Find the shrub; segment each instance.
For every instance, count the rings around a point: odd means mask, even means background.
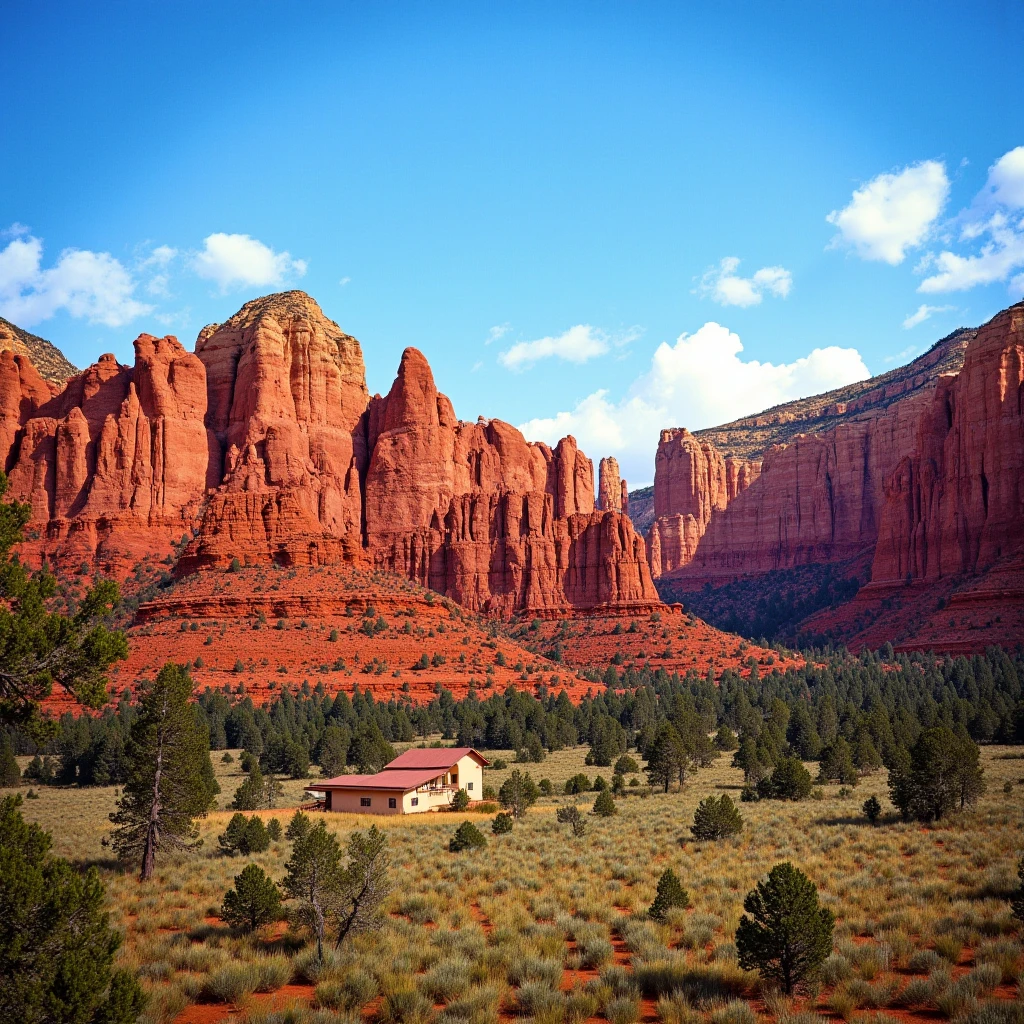
[[[466,810],[469,806],[470,800],[468,793],[465,789],[460,788],[452,797],[450,808],[452,811],[461,812]]]
[[[594,804],[592,809],[592,813],[598,816],[605,817],[609,817],[617,814],[617,809],[614,798],[609,790],[606,789],[601,791]]]
[[[479,848],[486,846],[486,838],[474,824],[465,820],[457,829],[449,843],[449,852],[459,852],[463,850]]]
[[[507,762],[501,758],[496,758],[491,763],[489,767],[496,771],[504,771],[507,767]]]
[[[234,888],[226,892],[221,910],[221,918],[232,926],[251,931],[278,918],[281,909],[280,892],[275,884],[258,865],[249,864],[234,879]]]
[[[624,753],[616,760],[613,771],[617,775],[635,774],[639,772],[639,764],[634,758]]]
[[[497,835],[510,833],[513,829],[513,819],[511,815],[500,811],[492,821],[492,833]]]
[[[565,795],[575,795],[581,793],[590,791],[592,788],[589,777],[583,773],[578,773],[566,781],[564,785],[563,791]]]
[[[794,757],[783,757],[776,766],[771,775],[759,781],[756,788],[759,798],[801,801],[809,795],[813,787],[812,777],[801,761]]]
[[[571,830],[574,836],[579,837],[584,836],[586,829],[586,824],[577,806],[571,805],[572,806],[561,807],[556,810],[556,817],[558,822],[570,825]]]
[[[539,781],[538,786],[541,795],[546,796],[551,796],[553,793],[553,785],[550,779],[544,778]]]
[[[658,880],[656,896],[648,911],[648,916],[657,921],[663,921],[671,908],[676,907],[687,908],[690,904],[690,899],[687,891],[682,885],[672,869],[666,869]]]
[[[740,966],[746,970],[758,970],[764,978],[780,983],[787,995],[818,970],[832,951],[834,916],[827,908],[819,907],[817,888],[803,873],[787,862],[775,866],[766,879],[747,895],[744,902],[745,911],[736,932],[736,943]]]
[[[261,979],[258,966],[251,962],[233,962],[208,975],[204,988],[205,994],[216,1001],[228,1003],[236,1003],[244,997],[253,993],[259,988]]]
[[[862,807],[864,814],[871,825],[876,825],[880,817],[881,811],[881,805],[876,796],[872,794],[864,803]]]
[[[743,820],[739,812],[728,795],[724,794],[719,798],[709,796],[699,804],[695,812],[691,832],[696,840],[716,840],[737,834],[743,829]]]

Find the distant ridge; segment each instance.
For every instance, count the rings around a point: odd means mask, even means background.
[[[933,344],[928,351],[909,363],[872,378],[818,395],[800,399],[773,407],[758,414],[741,418],[726,424],[693,432],[697,437],[714,443],[722,454],[757,459],[774,444],[786,443],[798,434],[817,433],[831,429],[844,420],[868,411],[877,411],[926,387],[941,374],[958,373],[963,365],[966,348],[978,333],[978,328],[960,328]]]
[[[37,370],[44,380],[57,385],[62,385],[79,371],[63,354],[57,347],[50,342],[26,331],[0,317],[0,351],[9,350],[29,357]]]

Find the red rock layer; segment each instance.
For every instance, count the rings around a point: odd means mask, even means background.
[[[652,572],[655,577],[690,564],[715,510],[722,510],[757,478],[761,469],[760,462],[723,456],[711,442],[699,440],[683,428],[662,431],[656,456],[654,493],[655,519],[648,537],[648,548]]]
[[[1002,312],[982,328],[968,348],[961,373],[941,378],[927,406],[922,410],[912,444],[905,449],[886,485],[881,528],[872,569],[872,583],[883,584],[907,579],[926,580],[987,570],[1000,561],[1024,556],[1024,302]]]
[[[459,422],[449,400],[437,391],[427,360],[415,349],[407,348],[390,394],[369,399],[361,349],[302,292],[287,292],[252,301],[228,321],[202,330],[193,356],[173,338],[138,337],[133,369],[105,355],[54,397],[25,357],[0,352],[0,453],[11,476],[13,497],[32,503],[34,537],[25,544],[26,555],[62,562],[96,559],[104,570],[122,575],[144,556],[169,554],[180,537],[188,544],[178,564],[178,575],[232,563],[318,566],[345,562],[388,569],[449,595],[472,609],[504,615],[523,610],[555,614],[570,608],[651,608],[658,604],[642,541],[619,510],[595,512],[593,464],[567,436],[555,448],[527,443],[517,429],[500,421]]]
[[[33,506],[33,531],[24,547],[26,556],[64,562],[95,559],[108,572],[123,573],[144,554],[169,554],[175,541],[193,528],[203,495],[208,459],[205,374],[201,363],[172,337],[157,338],[144,334],[135,341],[135,368],[120,366],[111,354],[70,380],[63,392],[45,401],[42,383],[24,357],[0,353],[0,456],[11,480],[11,496]]]

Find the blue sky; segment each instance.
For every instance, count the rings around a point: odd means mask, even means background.
[[[976,325],[1024,294],[1024,63],[1014,54],[1024,31],[1023,4],[664,4],[24,3],[8,0],[0,10],[5,70],[0,112],[0,314],[52,340],[79,366],[110,350],[127,362],[137,333],[175,333],[191,348],[202,325],[224,319],[255,294],[300,286],[364,346],[370,391],[387,391],[405,345],[422,348],[461,417],[499,416],[548,441],[571,430],[591,457],[617,454],[632,484],[650,481],[659,426],[704,426],[898,365],[959,325]]]

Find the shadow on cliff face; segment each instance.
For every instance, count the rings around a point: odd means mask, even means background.
[[[808,617],[822,610],[836,608],[852,600],[870,576],[870,556],[862,556],[844,562],[804,566],[743,577],[716,585],[706,581],[702,586],[665,577],[654,581],[663,602],[683,602],[687,609],[717,628],[752,639],[793,646],[797,641],[809,642],[801,625]]]

